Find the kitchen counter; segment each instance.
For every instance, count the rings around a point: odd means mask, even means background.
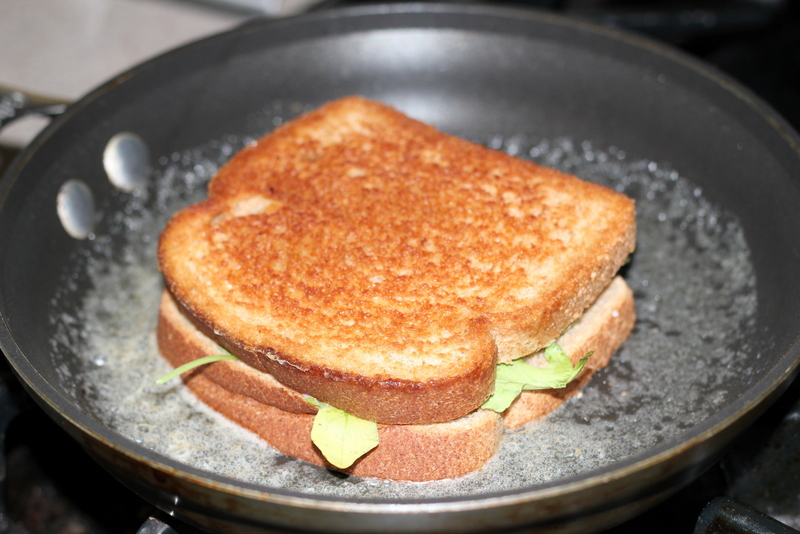
[[[221,0],[200,2],[172,0],[0,0],[0,85],[65,100],[74,100],[110,78],[147,59],[182,44],[235,27],[250,17],[261,15],[274,17],[289,15],[303,10],[314,4],[314,0]],[[0,133],[0,147],[17,148],[26,145],[46,123],[45,119],[32,117],[19,120]]]

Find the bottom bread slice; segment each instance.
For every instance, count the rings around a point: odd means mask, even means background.
[[[518,428],[551,412],[588,382],[596,371],[607,365],[612,354],[630,334],[635,318],[632,292],[621,277],[617,277],[586,312],[559,339],[559,343],[575,364],[589,351],[594,351],[579,377],[562,390],[525,391],[502,415],[489,410],[480,409],[466,416],[444,423],[421,425],[378,425],[380,444],[343,472],[356,476],[413,481],[421,481],[460,477],[481,467],[497,452],[504,426],[510,429]],[[221,361],[198,368],[183,375],[184,382],[201,401],[236,423],[252,431],[280,452],[322,466],[333,469],[312,442],[310,435],[316,408],[306,402],[302,395],[284,386],[268,374],[257,371],[238,361]],[[159,351],[175,367],[201,357],[220,353],[222,349],[195,327],[182,313],[171,295],[165,291],[162,297],[157,334]],[[526,358],[533,365],[544,365],[543,355],[538,353]]]
[[[412,481],[424,481],[458,477],[479,469],[494,455],[499,444],[503,428],[500,414],[487,410],[478,410],[469,415],[444,424],[415,425],[378,425],[379,445],[347,469],[341,470],[330,465],[311,441],[311,432],[314,415],[290,413],[258,402],[249,397],[230,392],[202,376],[194,376],[186,383],[195,395],[206,404],[238,424],[252,431],[280,452],[311,463],[357,476]]]

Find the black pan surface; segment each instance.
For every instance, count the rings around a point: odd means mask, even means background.
[[[274,22],[257,22],[161,56],[109,82],[75,104],[34,141],[5,176],[0,195],[0,343],[14,370],[39,403],[105,467],[152,503],[191,522],[226,531],[253,532],[272,527],[348,531],[492,530],[532,525],[558,532],[596,531],[649,507],[702,472],[729,442],[779,394],[797,370],[800,323],[800,282],[794,274],[800,255],[800,205],[798,136],[771,110],[739,85],[678,53],[636,37],[545,14],[482,7],[423,5],[376,6],[330,11]],[[640,232],[638,250],[625,273],[636,293],[639,318],[636,331],[609,370],[588,386],[583,406],[575,402],[540,426],[558,437],[542,467],[500,486],[486,484],[496,471],[470,479],[389,491],[300,467],[288,484],[268,478],[286,463],[275,458],[264,481],[217,472],[153,445],[115,411],[99,407],[115,386],[102,381],[131,336],[146,347],[149,337],[129,327],[156,315],[149,299],[159,286],[151,251],[167,214],[198,195],[208,174],[236,148],[303,110],[350,93],[384,101],[443,130],[606,183],[637,198]],[[121,191],[108,182],[102,159],[108,140],[120,132],[134,132],[149,147],[152,182],[145,190]],[[55,211],[56,199],[64,182],[77,179],[89,186],[98,209],[92,235],[82,241],[67,235]],[[158,397],[164,410],[181,393],[174,389],[131,398],[131,404]],[[90,354],[99,338],[116,348],[102,355]],[[507,438],[508,443],[531,442],[531,434]]]

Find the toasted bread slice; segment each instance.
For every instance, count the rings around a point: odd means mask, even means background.
[[[359,476],[418,481],[457,477],[480,468],[496,451],[502,426],[515,428],[550,413],[586,383],[596,371],[608,364],[611,355],[629,335],[635,319],[632,293],[622,278],[617,277],[580,319],[559,338],[559,343],[575,363],[589,351],[594,351],[578,379],[562,390],[532,391],[524,392],[501,417],[493,411],[479,409],[471,414],[450,422],[424,425],[379,425],[380,444],[346,472]],[[238,361],[221,361],[198,368],[183,375],[184,381],[201,400],[230,419],[254,432],[278,450],[306,461],[331,468],[310,440],[311,425],[317,408],[307,403],[302,395],[279,383],[268,374],[257,371]],[[219,353],[220,347],[200,331],[184,315],[169,292],[162,295],[157,336],[160,351],[174,367],[202,357]],[[527,359],[535,366],[542,355],[536,354]]]
[[[610,190],[440,132],[379,103],[352,96],[332,103],[290,122],[236,155],[211,181],[208,200],[181,211],[168,224],[159,243],[159,262],[170,291],[203,331],[250,366],[269,373],[286,386],[369,420],[390,424],[420,424],[452,420],[474,411],[492,392],[495,361],[509,361],[543,348],[593,303],[635,247],[634,202]]]

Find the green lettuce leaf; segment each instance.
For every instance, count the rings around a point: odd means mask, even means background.
[[[200,366],[224,360],[238,360],[238,358],[228,353],[224,353],[220,354],[199,358],[176,368],[156,380],[157,385],[161,385],[172,379],[188,371]]]
[[[497,364],[495,386],[495,391],[482,406],[482,408],[500,412],[505,411],[523,390],[538,390],[563,388],[579,374],[592,352],[588,354],[573,366],[568,356],[558,344],[554,342],[545,349],[544,355],[548,365],[543,368],[537,368],[528,364],[521,359],[515,360],[509,364],[501,363]]]
[[[377,446],[379,442],[377,423],[359,418],[344,411],[312,398],[306,400],[319,408],[314,421],[311,434],[312,441],[331,464],[342,469],[349,467],[362,456]]]

